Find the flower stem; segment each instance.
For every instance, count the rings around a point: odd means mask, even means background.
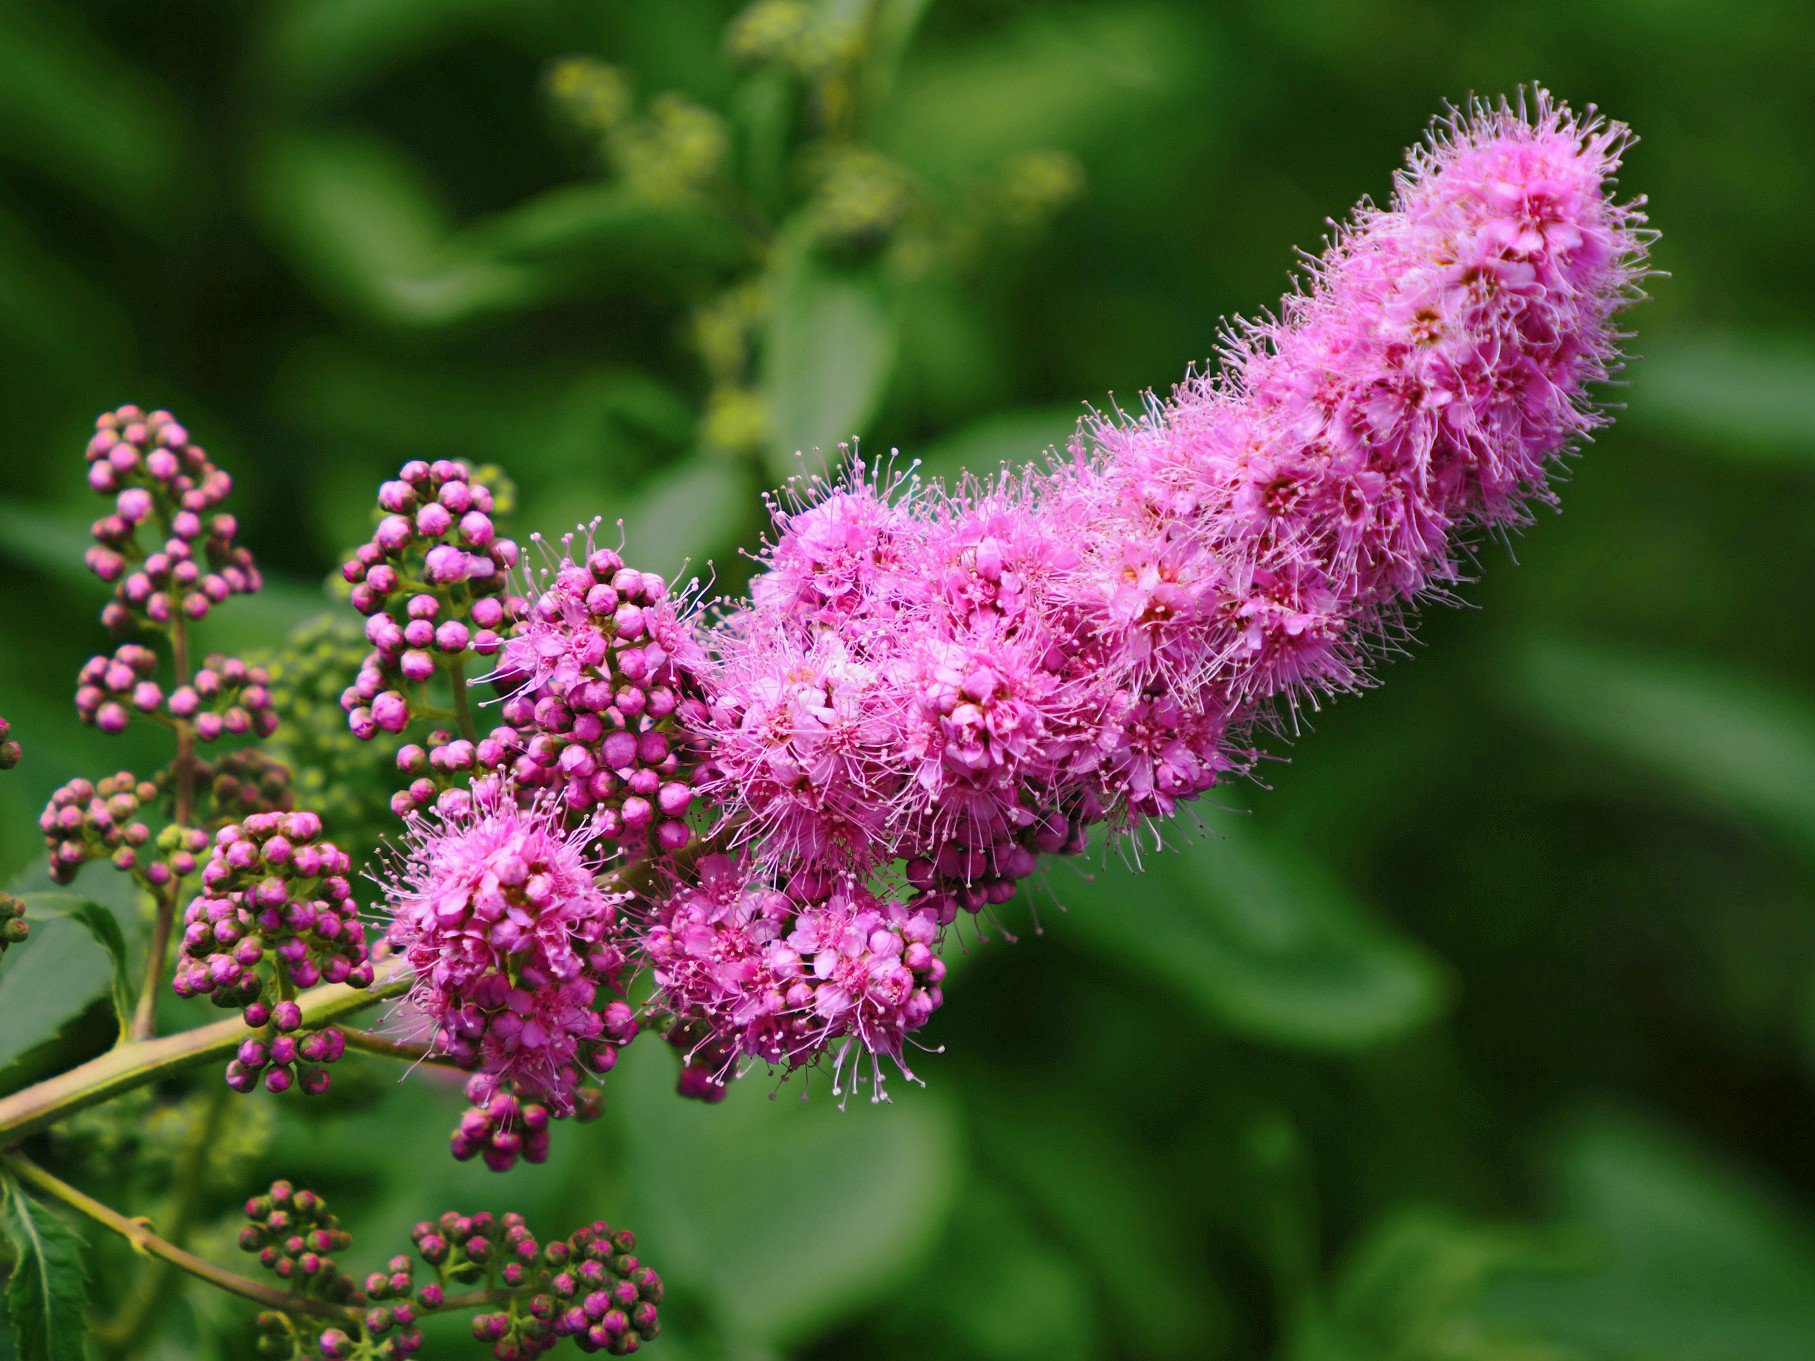
[[[469,741],[478,741],[478,733],[472,709],[464,660],[461,656],[448,660],[447,667],[452,684],[454,715],[461,735]]]
[[[167,1240],[180,1249],[185,1244],[204,1185],[209,1153],[232,1094],[223,1084],[214,1088],[192,1130],[172,1178],[174,1191],[166,1227]],[[173,1264],[159,1259],[143,1265],[129,1294],[114,1316],[95,1331],[95,1339],[108,1354],[118,1354],[145,1336],[170,1297],[169,1287]]]
[[[147,949],[144,973],[129,1032],[129,1039],[140,1041],[148,1039],[154,1034],[156,1009],[175,918],[175,903],[178,890],[177,881],[173,879],[164,891],[155,894],[156,912],[151,939]]]
[[[339,1320],[359,1320],[359,1309],[309,1299],[213,1265],[154,1233],[144,1222],[129,1218],[47,1172],[17,1152],[0,1153],[0,1168],[64,1205],[126,1239],[134,1249],[184,1271],[220,1289],[271,1308]]]
[[[176,913],[181,880],[173,879],[167,892],[156,896],[156,915],[147,952],[145,974],[134,1012],[130,1033],[133,1040],[147,1040],[155,1034],[157,1002],[162,985]],[[195,769],[194,726],[184,718],[174,723],[176,733],[174,822],[185,829],[193,824]],[[187,622],[179,600],[170,626],[176,689],[187,685],[190,679]]]
[[[221,1021],[169,1036],[123,1044],[91,1061],[0,1099],[0,1147],[8,1146],[76,1112],[166,1076],[232,1055],[244,1040],[248,1029],[237,1015]],[[412,978],[399,962],[381,971],[371,986],[360,990],[343,983],[324,985],[300,994],[296,999],[302,1010],[304,1028],[316,1028],[407,991]]]
[[[373,1054],[413,1063],[425,1063],[459,1069],[459,1065],[445,1055],[426,1045],[392,1039],[376,1032],[349,1026],[339,1026],[339,1030],[349,1047]]]

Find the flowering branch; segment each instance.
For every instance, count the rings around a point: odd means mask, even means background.
[[[170,1036],[126,1043],[89,1062],[0,1099],[0,1146],[13,1144],[81,1110],[167,1076],[233,1055],[245,1039],[245,1025],[235,1017]],[[380,972],[370,987],[357,988],[344,984],[324,985],[300,994],[294,1000],[306,1029],[319,1027],[406,992],[410,981],[406,972],[395,967]]]
[[[127,1240],[135,1250],[163,1261],[229,1293],[286,1312],[301,1312],[341,1321],[358,1320],[359,1310],[304,1298],[219,1267],[158,1236],[142,1220],[131,1219],[49,1173],[16,1151],[0,1153],[0,1167],[24,1182]]]
[[[150,780],[127,773],[61,788],[41,818],[59,882],[104,857],[152,890],[158,912],[130,1041],[1,1102],[0,1167],[173,1266],[275,1310],[261,1321],[270,1355],[400,1361],[421,1349],[416,1309],[486,1307],[473,1332],[502,1361],[539,1355],[564,1337],[588,1351],[632,1352],[656,1335],[660,1281],[602,1221],[543,1245],[518,1217],[446,1215],[412,1235],[435,1280],[418,1288],[408,1255],[357,1285],[332,1259],[351,1242],[320,1196],[282,1181],[249,1203],[241,1242],[288,1290],[220,1271],[49,1174],[12,1146],[69,1115],[167,1075],[222,1058],[233,1091],[320,1093],[345,1048],[470,1072],[452,1155],[500,1170],[547,1157],[551,1121],[597,1114],[600,1081],[645,1029],[682,1051],[681,1094],[713,1101],[749,1067],[831,1066],[834,1095],[881,1083],[940,1005],[953,923],[1008,902],[1046,858],[1146,832],[1260,759],[1261,744],[1329,697],[1363,688],[1422,600],[1452,594],[1482,537],[1521,527],[1552,492],[1559,464],[1605,420],[1593,394],[1620,366],[1617,312],[1636,296],[1649,237],[1640,208],[1612,194],[1626,130],[1533,96],[1456,112],[1410,160],[1387,207],[1359,209],[1275,318],[1226,335],[1221,370],[1145,400],[1141,416],[1086,419],[1063,459],[948,485],[870,472],[800,481],[780,500],[748,597],[713,611],[582,531],[536,548],[534,570],[492,518],[509,503],[466,463],[413,459],[379,489],[376,529],[341,566],[369,648],[339,698],[355,740],[393,739],[403,844],[383,885],[389,922],[377,957],[353,889],[353,859],[319,812],[296,808],[286,772],[251,748],[203,765],[195,743],[272,732],[277,720],[266,673],[225,657],[191,670],[187,624],[259,579],[220,504],[230,484],[170,414],[125,407],[101,417],[88,451],[91,485],[112,499],[89,564],[117,589],[103,621],[165,632],[176,669],[167,695],[152,650],[130,641],[84,666],[75,701],[84,722],[118,733],[135,713],[176,731],[176,760]],[[240,1016],[156,1040],[155,1003],[190,875],[173,988]],[[404,992],[426,1020],[427,1044],[337,1023]],[[469,683],[492,687],[496,726],[481,732]],[[142,1281],[122,1331],[157,1307]],[[0,902],[0,936],[19,938],[18,912]],[[154,843],[147,809],[169,815]]]

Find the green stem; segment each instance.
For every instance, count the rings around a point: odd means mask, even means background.
[[[222,1021],[166,1037],[126,1043],[89,1062],[0,1099],[0,1147],[8,1146],[78,1111],[174,1073],[225,1058],[237,1050],[249,1032],[241,1019],[234,1015]],[[381,971],[371,986],[358,990],[346,984],[322,985],[297,997],[306,1029],[324,1025],[406,992],[412,979],[399,960]]]
[[[357,1322],[361,1317],[360,1309],[304,1298],[211,1264],[154,1233],[142,1221],[131,1219],[64,1182],[16,1152],[0,1153],[0,1167],[25,1183],[126,1239],[137,1251],[158,1259],[232,1294],[278,1310]]]
[[[180,881],[173,880],[167,893],[157,895],[155,923],[147,952],[145,974],[134,1012],[130,1033],[132,1040],[147,1040],[155,1034],[157,1001],[160,994],[176,915]],[[174,724],[176,736],[174,822],[185,829],[194,823],[195,743],[193,724],[179,719]],[[174,689],[188,685],[190,676],[186,619],[179,596],[170,627],[175,677]]]
[[[151,1037],[155,1029],[155,1016],[175,918],[175,903],[179,882],[173,879],[164,891],[155,893],[156,912],[151,939],[147,949],[144,973],[128,1035],[130,1040],[145,1040]]]
[[[454,695],[454,716],[461,735],[469,741],[478,741],[478,733],[472,710],[464,659],[456,656],[446,664],[451,679]]]
[[[458,1069],[458,1065],[429,1046],[391,1039],[377,1032],[341,1025],[338,1029],[350,1048],[385,1057],[413,1063],[426,1063]]]
[[[203,1191],[209,1154],[232,1093],[223,1085],[217,1085],[192,1129],[181,1158],[172,1175],[174,1190],[165,1238],[179,1249],[185,1245]],[[174,1264],[155,1259],[139,1272],[131,1292],[113,1318],[96,1330],[95,1339],[107,1353],[117,1354],[145,1336],[170,1298],[170,1283]]]

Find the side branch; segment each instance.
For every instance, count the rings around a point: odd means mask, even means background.
[[[359,1309],[306,1298],[221,1268],[190,1253],[154,1233],[141,1221],[132,1219],[67,1184],[14,1151],[0,1154],[0,1167],[33,1188],[125,1238],[137,1251],[168,1263],[224,1291],[287,1313],[305,1313],[338,1321],[359,1320]]]
[[[236,1015],[212,1024],[165,1037],[123,1044],[91,1061],[0,1100],[0,1147],[11,1145],[76,1112],[166,1076],[213,1061],[223,1060],[236,1051],[249,1033],[243,1021]],[[295,999],[302,1008],[304,1028],[315,1028],[406,992],[411,977],[398,961],[383,967],[369,988],[356,989],[344,984],[324,985],[302,993]]]

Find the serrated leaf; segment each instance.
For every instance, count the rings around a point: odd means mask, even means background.
[[[788,248],[773,282],[775,301],[764,348],[764,385],[773,426],[769,463],[771,475],[782,481],[803,470],[814,472],[837,464],[838,446],[859,436],[885,392],[893,370],[897,339],[895,318],[877,275],[835,268],[797,244]]]
[[[1211,1024],[1259,1040],[1306,1049],[1348,1051],[1368,1048],[1420,1028],[1440,1014],[1447,993],[1442,969],[1426,952],[1383,927],[1306,854],[1275,849],[1246,829],[1220,827],[1216,836],[1147,855],[1140,884],[1132,887],[1120,866],[1101,870],[1089,878],[1053,877],[1055,895],[1070,909],[1061,933],[1174,987]]]
[[[123,1037],[131,1025],[133,1003],[131,992],[129,951],[121,923],[112,911],[98,903],[75,895],[58,893],[27,894],[22,898],[28,921],[42,921],[56,918],[71,921],[83,927],[94,941],[104,949],[112,962],[113,972],[109,995]]]
[[[85,1355],[87,1282],[82,1262],[83,1243],[76,1231],[55,1213],[28,1198],[18,1183],[9,1179],[5,1186],[4,1227],[16,1260],[6,1290],[8,1311],[21,1361],[78,1361]]]

